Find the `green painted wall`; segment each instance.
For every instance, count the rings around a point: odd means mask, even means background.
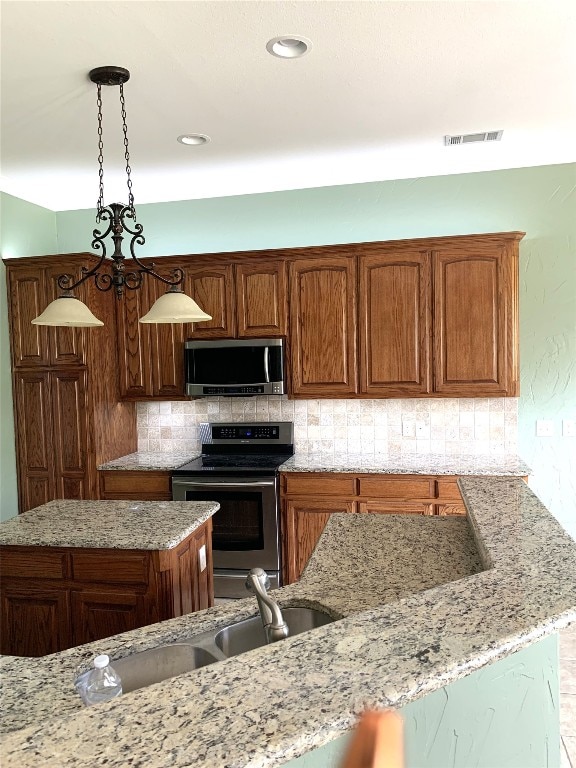
[[[576,539],[576,438],[561,437],[561,419],[576,417],[576,164],[491,172],[341,186],[254,195],[138,206],[139,221],[144,225],[147,243],[138,251],[143,255],[161,256],[170,254],[226,251],[512,230],[524,230],[527,234],[521,245],[520,288],[520,312],[521,394],[519,404],[519,453],[533,469],[531,484],[538,496]],[[1,246],[7,255],[24,255],[57,250],[62,253],[89,250],[95,214],[90,210],[57,212],[55,230],[52,213],[5,196]],[[535,419],[553,419],[556,437],[536,438]],[[11,444],[9,423],[4,421],[2,444]],[[8,393],[2,400],[2,414],[11,412]]]
[[[139,221],[143,224],[147,242],[140,252],[144,255],[160,256],[169,254],[257,249],[415,237],[520,230],[527,233],[521,245],[520,288],[520,311],[521,395],[519,405],[519,453],[533,469],[531,484],[537,494],[576,539],[576,438],[561,437],[561,419],[576,417],[576,164],[480,173],[340,186],[256,195],[138,206]],[[58,236],[61,253],[89,249],[94,220],[92,210],[57,213]],[[552,419],[556,428],[556,437],[536,438],[535,419]]]
[[[0,192],[0,254],[2,258],[26,256],[57,252],[56,217],[54,212],[26,202]],[[17,490],[12,401],[11,370],[8,327],[6,276],[4,263],[0,262],[0,520],[7,519],[17,514]]]
[[[558,655],[557,636],[552,636],[436,691],[400,709],[404,721],[405,739],[405,768],[530,768],[559,768],[560,758]],[[285,764],[286,768],[339,768],[350,736],[347,735]]]

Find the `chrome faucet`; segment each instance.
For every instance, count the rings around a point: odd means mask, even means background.
[[[270,583],[267,573],[261,568],[253,568],[249,572],[246,582],[246,589],[254,594],[257,599],[267,641],[269,643],[284,639],[289,635],[289,629],[282,615],[281,609],[278,605],[267,593]]]

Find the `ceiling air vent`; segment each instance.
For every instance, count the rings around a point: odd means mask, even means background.
[[[447,135],[443,138],[446,146],[457,145],[481,142],[499,141],[502,137],[503,131],[492,131],[477,133],[455,135],[451,136]]]

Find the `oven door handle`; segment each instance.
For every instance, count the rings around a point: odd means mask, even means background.
[[[203,488],[213,488],[217,489],[222,488],[230,488],[249,487],[274,486],[275,482],[274,480],[270,481],[261,481],[251,482],[253,481],[229,483],[227,482],[222,483],[214,482],[204,482],[174,481],[172,486],[181,486]]]

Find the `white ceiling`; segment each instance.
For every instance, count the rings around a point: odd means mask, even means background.
[[[86,75],[92,67],[111,64],[127,67],[133,76],[125,87],[135,204],[568,162],[576,161],[576,2],[491,0],[438,2],[332,1],[126,1],[110,2],[2,0],[1,5],[1,189],[54,210],[94,208],[98,193],[96,114],[96,89]],[[126,200],[117,88],[104,88],[105,203]],[[265,43],[279,35],[301,35],[313,41],[311,51],[301,59],[285,60],[269,55]],[[445,148],[443,135],[504,129],[502,142]],[[210,135],[210,144],[186,148],[175,137],[191,131]]]

